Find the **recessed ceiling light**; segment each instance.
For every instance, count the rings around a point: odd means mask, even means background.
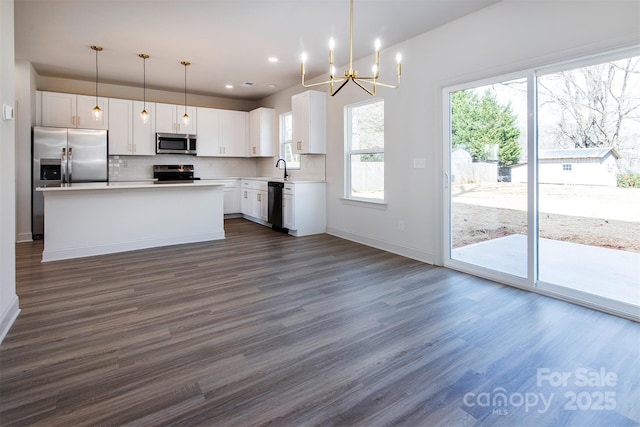
[[[276,63],[278,62],[278,58],[273,56],[268,58],[268,61],[272,63]]]
[[[268,84],[268,87],[271,88],[275,88],[278,86],[275,84]]]
[[[231,84],[227,84],[226,83],[225,88],[229,89],[233,89],[234,86]]]

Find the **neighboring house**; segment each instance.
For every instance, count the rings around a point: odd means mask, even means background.
[[[571,149],[539,150],[539,162],[538,175],[540,184],[566,184],[612,186],[617,186],[616,175],[618,171],[617,161],[622,156],[613,148],[588,148],[584,149]],[[527,163],[522,163],[511,167],[511,182],[527,182]]]

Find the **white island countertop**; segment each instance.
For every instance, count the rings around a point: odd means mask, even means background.
[[[157,183],[149,180],[141,181],[61,184],[37,188],[44,196],[44,242],[43,261],[51,261],[180,244],[224,239],[223,198],[224,183],[212,181],[166,182]]]
[[[184,187],[203,187],[222,186],[225,184],[212,180],[175,181],[161,181],[148,180],[144,181],[121,181],[99,182],[78,183],[64,184],[57,184],[49,186],[38,187],[36,191],[48,192],[51,191],[65,191],[108,190],[135,189],[165,188]]]

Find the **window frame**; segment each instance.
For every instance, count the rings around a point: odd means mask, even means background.
[[[370,203],[376,205],[386,205],[386,193],[385,189],[386,173],[382,176],[383,182],[383,193],[382,198],[365,197],[357,196],[352,193],[352,169],[351,156],[355,155],[376,154],[382,154],[383,158],[382,164],[384,160],[385,149],[384,145],[385,136],[384,125],[385,115],[383,98],[373,98],[368,100],[350,104],[344,107],[344,118],[345,122],[344,131],[344,139],[345,143],[344,150],[344,157],[345,165],[344,169],[345,177],[344,200],[356,202]],[[375,104],[381,102],[383,111],[383,143],[381,149],[361,149],[351,150],[352,136],[352,111],[357,108],[367,105]]]

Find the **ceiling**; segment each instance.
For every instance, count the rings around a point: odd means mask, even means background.
[[[187,91],[194,94],[250,100],[256,100],[293,86],[300,81],[300,56],[303,51],[307,53],[307,77],[321,76],[328,68],[328,39],[333,36],[336,41],[335,64],[348,64],[349,16],[349,0],[24,0],[15,0],[15,60],[30,61],[39,75],[94,81],[95,77],[95,53],[89,46],[98,45],[105,49],[98,56],[99,82],[142,87],[143,61],[137,54],[145,53],[151,56],[146,62],[146,80],[148,88],[184,92],[185,67],[179,63],[184,60],[192,63],[187,69]],[[373,54],[373,41],[379,37],[384,47],[393,45],[494,3],[499,0],[354,0],[354,60]],[[395,61],[395,52],[383,52],[381,62]],[[268,62],[270,56],[278,57],[278,62]],[[410,62],[404,55],[405,69]],[[234,89],[224,88],[231,83]]]

